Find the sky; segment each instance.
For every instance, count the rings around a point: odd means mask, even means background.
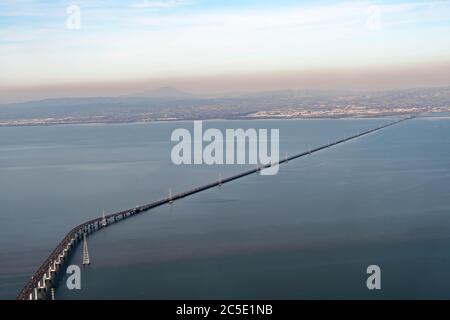
[[[450,85],[450,1],[419,0],[415,1],[356,1],[228,0],[224,1],[202,0],[98,0],[72,1],[0,0],[0,103],[51,97],[74,96],[119,95],[165,86],[196,93],[248,91],[288,89],[387,89]]]

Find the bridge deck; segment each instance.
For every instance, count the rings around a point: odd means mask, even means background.
[[[282,164],[292,160],[318,152],[322,150],[363,136],[383,129],[413,118],[414,116],[398,120],[340,140],[291,156],[274,163],[260,166],[256,168],[207,184],[174,195],[170,198],[166,198],[147,204],[130,209],[110,214],[104,217],[108,220],[113,220],[115,222],[147,211],[171,202],[206,190],[244,177],[258,172],[266,168]],[[62,256],[66,257],[71,247],[79,240],[82,233],[88,233],[100,229],[102,218],[100,217],[83,223],[75,227],[65,236],[54,250],[50,254],[20,292],[16,300],[25,300],[31,297],[42,281],[45,289],[45,278],[46,274]],[[51,271],[49,276],[46,280],[51,279]]]

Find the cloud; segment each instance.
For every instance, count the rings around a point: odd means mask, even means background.
[[[7,19],[0,31],[0,84],[33,85],[57,83],[92,82],[169,77],[206,76],[217,74],[235,74],[241,72],[269,72],[281,70],[297,70],[301,72],[331,68],[348,68],[391,67],[448,61],[450,44],[445,38],[450,29],[450,1],[413,2],[409,3],[378,1],[380,7],[382,28],[375,33],[367,28],[368,8],[372,1],[338,2],[330,4],[256,6],[232,5],[211,6],[196,0],[131,0],[125,5],[121,2],[108,0],[86,1],[78,0],[82,9],[83,29],[74,32],[65,28],[66,11],[65,4],[53,9],[58,16],[47,19]],[[10,15],[25,12],[11,4]]]
[[[366,2],[344,2],[332,5],[302,6],[285,7],[281,6],[277,9],[250,9],[211,11],[206,10],[201,12],[176,13],[171,15],[135,16],[134,20],[137,24],[155,27],[162,27],[166,28],[173,27],[203,27],[207,28],[214,27],[219,27],[231,30],[241,30],[269,28],[281,28],[322,29],[326,28],[331,30],[336,27],[351,27],[356,29],[365,25],[370,13],[368,9],[373,6]],[[377,6],[384,21],[388,23],[397,25],[401,22],[406,23],[415,21],[420,17],[425,22],[432,22],[437,20],[435,16],[438,12],[442,15],[448,14],[450,10],[450,3],[442,1],[431,1],[396,4],[381,3]],[[152,1],[144,1],[148,7],[169,7],[171,2],[185,2],[180,0]]]
[[[133,7],[138,8],[147,8],[162,9],[171,8],[185,4],[187,2],[184,0],[144,0],[140,2],[133,5]]]

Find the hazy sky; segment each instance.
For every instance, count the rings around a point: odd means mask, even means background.
[[[304,1],[230,0],[222,1],[200,0],[108,0],[64,1],[0,0],[0,102],[65,95],[97,95],[120,94],[162,86],[175,86],[181,89],[197,92],[206,92],[292,88],[355,88],[390,88],[416,86],[450,85],[450,1]],[[78,29],[76,13],[80,9],[80,24]]]

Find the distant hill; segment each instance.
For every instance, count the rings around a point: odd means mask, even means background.
[[[194,98],[194,96],[190,94],[171,87],[163,87],[161,88],[148,90],[146,91],[137,92],[129,95],[124,96],[127,97],[139,97],[160,98],[178,98],[176,99],[183,98]]]
[[[64,117],[84,117],[104,115],[115,115],[120,116],[147,113],[160,113],[164,110],[176,110],[184,107],[188,107],[201,102],[194,96],[177,90],[172,88],[162,88],[160,89],[147,91],[125,96],[113,97],[75,97],[48,99],[0,105],[0,119],[42,118],[55,117],[59,118]]]
[[[306,117],[385,116],[389,115],[431,112],[450,111],[450,87],[424,88],[401,90],[363,92],[347,91],[330,91],[290,90],[232,94],[211,97],[202,97],[189,94],[170,87],[158,88],[125,96],[113,97],[59,98],[0,105],[0,125],[50,124],[104,122],[123,122],[142,121],[208,119],[218,118],[233,119],[264,118],[271,117],[284,118]]]

